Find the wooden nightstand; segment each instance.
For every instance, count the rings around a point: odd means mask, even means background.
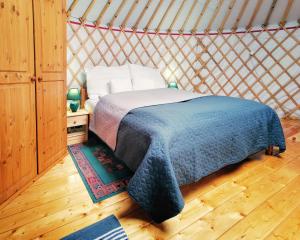
[[[88,118],[89,114],[86,110],[82,109],[80,109],[76,112],[72,112],[68,111],[67,114],[67,144],[70,145],[84,142],[88,140],[88,124],[89,120]]]

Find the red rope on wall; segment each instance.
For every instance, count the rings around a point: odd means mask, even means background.
[[[110,30],[118,32],[135,33],[139,34],[160,35],[164,35],[183,36],[198,36],[213,35],[217,35],[221,33],[216,32],[202,33],[201,32],[193,34],[191,33],[180,33],[170,32],[172,33],[166,32],[148,32],[142,31],[126,30],[122,30],[119,28],[112,28],[100,26],[98,26],[91,24],[81,24],[80,22],[72,21],[68,21],[69,24],[82,25],[82,26],[94,28],[104,30]],[[282,27],[266,29],[259,29],[247,31],[246,30],[233,32],[234,31],[226,32],[222,32],[221,34],[226,35],[233,34],[238,34],[251,33],[249,32],[255,33],[264,31],[268,31],[270,32],[279,30],[290,29],[295,29],[300,28],[300,25],[296,25],[298,26],[293,26],[284,28]]]

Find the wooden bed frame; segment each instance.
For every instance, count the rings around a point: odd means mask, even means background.
[[[84,104],[87,99],[88,99],[87,90],[85,87],[81,86],[80,91],[81,98],[80,103],[80,107],[83,108],[84,108]]]
[[[268,155],[273,155],[273,153],[274,147],[272,146],[270,146],[266,149],[265,154]]]
[[[86,100],[88,100],[88,98],[87,89],[85,87],[81,87],[80,90],[81,98],[80,102],[80,106],[83,110],[85,107],[84,105]],[[91,119],[93,115],[92,113],[89,113],[88,118],[90,124]]]

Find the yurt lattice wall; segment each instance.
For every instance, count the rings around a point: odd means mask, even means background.
[[[151,34],[135,33],[123,31],[115,31],[99,28],[92,26],[81,26],[75,23],[69,23],[68,28],[68,86],[81,86],[82,82],[82,72],[87,69],[93,66],[100,65],[110,66],[117,65],[122,65],[128,63],[133,63],[153,67],[160,69],[162,75],[166,81],[177,81],[182,89],[192,90],[195,82],[199,81],[196,69],[199,69],[200,64],[196,57],[199,50],[197,47],[197,39],[194,37],[176,34],[175,35],[165,34]]]
[[[300,36],[299,21],[287,21],[299,18],[294,8],[300,7],[300,1],[273,1],[269,0],[259,1],[240,1],[229,0],[219,1],[215,0],[207,1],[178,0],[174,1],[130,1],[96,1],[84,2],[75,0],[69,2],[68,45],[68,87],[79,87],[84,83],[83,72],[90,67],[98,65],[121,65],[129,62],[159,68],[166,81],[177,81],[182,89],[204,93],[241,97],[262,102],[276,109],[280,117],[293,117],[300,118]],[[76,13],[76,8],[82,4],[86,7],[80,13]],[[110,19],[107,24],[102,24],[105,19]],[[259,21],[256,27],[250,27]],[[219,29],[216,32],[210,29]],[[231,30],[222,30],[227,28]]]
[[[256,100],[264,103],[276,109],[278,113],[281,117],[300,117],[300,69],[299,71],[300,49],[299,43],[300,37],[300,29],[297,27],[276,29],[248,32],[239,34],[235,33],[212,35],[207,35],[199,39],[201,69],[198,75],[202,81],[199,86],[200,92],[210,92],[216,95],[220,95],[233,96]]]

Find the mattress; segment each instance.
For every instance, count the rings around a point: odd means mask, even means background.
[[[123,92],[107,95],[101,98],[98,102],[94,111],[93,117],[91,119],[90,129],[94,132],[113,150],[115,150],[116,143],[119,126],[121,121],[127,113],[134,109],[149,106],[165,104],[185,101],[193,99],[203,95],[186,91],[168,88],[159,88],[161,89],[141,90]]]

